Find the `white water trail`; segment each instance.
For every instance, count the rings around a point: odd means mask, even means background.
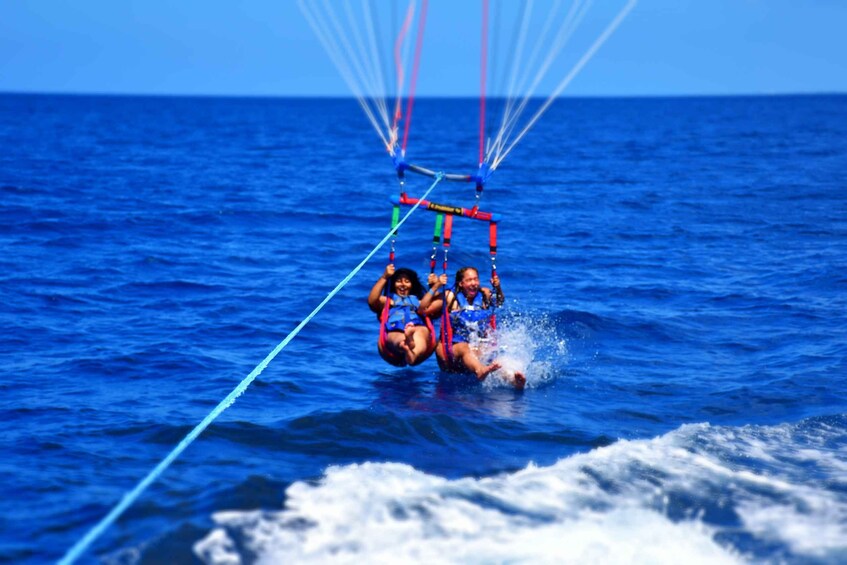
[[[277,562],[389,563],[679,563],[804,562],[841,563],[847,552],[847,498],[843,489],[844,425],[810,421],[799,425],[716,427],[705,424],[688,425],[653,439],[621,441],[541,467],[531,464],[519,471],[482,478],[445,479],[399,463],[366,463],[329,467],[320,481],[299,481],[289,486],[284,510],[218,512],[212,517],[218,526],[194,546],[195,555],[207,563]]]

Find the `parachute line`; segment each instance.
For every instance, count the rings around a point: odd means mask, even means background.
[[[479,84],[478,172],[473,176],[479,190],[492,171],[496,170],[555,100],[613,33],[636,4],[638,0],[617,0],[617,8],[606,9],[605,4],[592,0],[527,0],[521,3],[498,2],[492,7],[490,0],[482,0]],[[297,0],[300,8],[398,167],[404,167],[418,82],[429,0],[408,0],[403,11],[398,9],[398,0],[390,3],[394,19],[392,54],[383,59],[379,48],[381,44],[377,31],[377,6],[372,0]],[[513,21],[511,43],[504,55],[505,65],[499,63],[500,45],[496,34],[501,21]],[[549,75],[561,65],[564,78],[557,70],[551,94],[536,97],[536,92],[550,84]],[[383,69],[383,62],[392,60],[395,74],[392,78]],[[588,20],[592,30],[577,35],[577,31]],[[393,87],[392,102],[385,86],[387,78]],[[582,44],[576,49],[570,49],[576,35]],[[589,12],[598,7],[599,16],[588,17]]]
[[[305,0],[298,0],[298,6],[312,29],[327,52],[331,60],[354,95],[359,104],[385,146],[389,146],[388,136],[383,131],[380,125],[380,121],[387,124],[388,120],[387,115],[380,116],[381,120],[377,118],[369,104],[364,88],[358,82],[338,43],[334,39],[334,37],[325,21],[321,18],[318,11],[311,11]]]
[[[532,117],[527,124],[509,145],[507,149],[495,157],[491,166],[492,170],[496,168],[533,126],[555,100],[597,51],[614,32],[634,7],[638,0],[629,0],[627,4],[621,9],[613,20],[593,43],[567,75],[557,86],[552,93]]]

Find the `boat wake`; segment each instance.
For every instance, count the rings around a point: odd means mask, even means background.
[[[423,473],[406,464],[368,463],[329,467],[319,482],[294,482],[287,490],[283,511],[221,511],[212,516],[217,526],[193,546],[196,556],[206,563],[339,562],[588,562],[713,563],[807,561],[835,562],[847,558],[847,416],[837,416],[775,426],[714,427],[707,424],[688,425],[651,440],[625,441],[563,459],[548,468],[531,465],[517,472],[482,478],[448,479]]]

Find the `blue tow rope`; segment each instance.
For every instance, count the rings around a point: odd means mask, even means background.
[[[74,563],[99,536],[125,511],[136,501],[146,488],[156,480],[170,465],[219,415],[233,404],[236,400],[269,364],[310,321],[364,266],[391,238],[396,228],[403,224],[420,205],[416,203],[407,214],[403,217],[359,264],[327,295],[325,299],[258,364],[196,427],[190,431],[178,445],[143,479],[131,491],[127,492],[116,506],[65,554],[58,564],[63,565]],[[420,199],[423,200],[443,178],[443,173],[438,173],[435,180]]]

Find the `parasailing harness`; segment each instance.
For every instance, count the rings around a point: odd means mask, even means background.
[[[436,275],[439,251],[442,253],[441,274],[447,274],[449,252],[451,244],[454,218],[462,218],[484,222],[488,222],[488,243],[492,278],[497,275],[496,257],[497,253],[497,226],[501,218],[500,214],[480,210],[479,205],[485,182],[492,172],[484,162],[476,175],[440,173],[408,163],[399,157],[403,153],[398,147],[393,156],[400,187],[399,195],[391,197],[392,209],[391,223],[392,237],[390,244],[388,262],[393,265],[395,258],[396,241],[398,236],[397,223],[399,219],[401,206],[415,206],[436,213],[435,218],[430,259],[430,275]],[[406,171],[432,177],[440,176],[445,180],[476,183],[476,196],[474,205],[470,208],[439,203],[409,196],[405,191]],[[449,304],[445,293],[442,301],[440,344],[443,349],[445,361],[444,368],[450,371],[461,371],[463,367],[458,367],[453,360],[453,344],[457,335],[453,318],[450,309],[461,294],[455,285],[453,291],[453,298]],[[390,284],[385,287],[385,304],[382,311],[380,337],[380,348],[385,344],[385,329],[388,318],[391,291]],[[496,315],[487,309],[500,305],[493,299],[490,304],[486,304],[485,316],[491,329],[496,329]],[[424,316],[430,331],[432,346],[435,341],[435,333],[428,316]],[[396,365],[405,364],[401,359],[397,364],[390,358],[391,363]]]

